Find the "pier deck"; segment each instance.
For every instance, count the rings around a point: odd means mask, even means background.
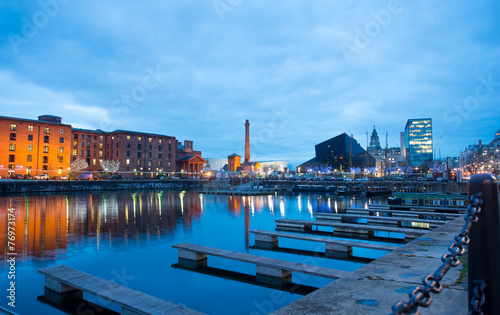
[[[122,310],[121,314],[168,314],[203,314],[180,305],[172,303],[103,279],[81,271],[62,265],[39,269],[39,273],[45,275],[45,287],[50,290],[60,294],[74,292],[81,293],[86,292],[100,298],[121,306]]]
[[[189,260],[204,261],[204,266],[206,266],[207,255],[219,257],[257,265],[257,273],[265,276],[291,280],[291,272],[297,272],[326,278],[335,279],[348,275],[349,272],[322,267],[293,262],[260,256],[238,252],[185,243],[171,245],[179,250],[179,258]]]
[[[405,235],[405,239],[414,239],[428,232],[428,230],[409,228],[392,227],[388,226],[355,224],[349,223],[342,223],[323,220],[314,220],[316,221],[307,220],[283,219],[275,220],[278,229],[288,230],[311,231],[313,226],[319,227],[320,226],[332,227],[334,230],[334,234],[337,232],[355,234],[365,234],[371,237],[375,237],[374,232],[402,233]]]
[[[462,215],[461,214],[455,213],[445,213],[433,212],[419,211],[397,210],[393,210],[386,208],[371,208],[367,209],[363,208],[347,208],[344,210],[348,213],[365,213],[370,215],[374,215],[377,213],[382,213],[389,214],[392,216],[408,217],[412,217],[421,219],[434,220],[452,220]]]
[[[254,233],[256,246],[260,243],[267,245],[267,248],[274,248],[278,247],[278,238],[284,238],[315,242],[324,243],[325,245],[325,252],[326,256],[347,258],[352,256],[352,247],[380,250],[387,251],[392,251],[398,248],[398,246],[385,245],[356,241],[331,239],[331,238],[313,236],[297,234],[278,232],[259,230],[253,230],[249,233]]]
[[[340,221],[344,223],[349,223],[349,220],[356,219],[366,219],[368,224],[373,223],[393,225],[397,225],[399,227],[406,226],[410,227],[425,228],[435,228],[446,223],[446,221],[441,221],[422,219],[406,217],[395,217],[379,216],[356,214],[347,214],[325,213],[316,213],[316,219],[325,220],[336,220]]]

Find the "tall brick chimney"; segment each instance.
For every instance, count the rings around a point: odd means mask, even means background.
[[[250,123],[249,125],[249,121],[247,118],[245,125],[245,158],[244,162],[247,163],[251,162],[250,161],[250,146],[249,133],[249,129]]]

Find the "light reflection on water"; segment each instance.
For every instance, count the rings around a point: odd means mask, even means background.
[[[350,271],[359,268],[362,264],[353,262],[319,258],[305,258],[301,255],[254,249],[251,229],[275,230],[274,219],[289,218],[312,220],[316,212],[340,212],[347,207],[365,207],[369,203],[385,203],[385,198],[339,197],[312,195],[277,195],[244,197],[238,196],[205,195],[192,191],[149,191],[127,192],[119,192],[0,196],[0,244],[4,245],[0,257],[0,267],[6,275],[8,253],[16,252],[17,292],[17,312],[21,314],[63,314],[54,308],[36,301],[36,297],[43,294],[44,277],[37,273],[38,268],[62,264],[111,280],[118,273],[125,272],[134,279],[121,284],[172,302],[184,304],[188,307],[211,314],[248,314],[259,310],[262,302],[270,299],[271,289],[170,267],[177,261],[177,251],[171,248],[172,244],[185,242],[300,262],[306,259],[315,259],[320,266]],[[209,264],[219,268],[254,274],[255,266],[221,259],[209,258]],[[14,249],[9,249],[7,225],[8,221],[7,208],[15,208],[15,234]],[[318,245],[286,240],[279,243],[287,246],[314,250]],[[309,276],[304,283],[319,288],[331,280]],[[277,309],[297,299],[301,295],[286,293],[282,303],[272,306]],[[7,275],[0,279],[1,288],[7,288]],[[7,308],[7,300],[2,298],[0,305]]]

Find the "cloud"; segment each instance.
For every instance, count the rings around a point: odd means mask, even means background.
[[[353,135],[363,144],[366,133],[375,124],[381,135],[386,132],[397,142],[408,118],[432,117],[436,131],[443,130],[446,136],[435,140],[443,155],[456,156],[462,148],[498,129],[500,86],[494,86],[488,98],[481,100],[479,109],[460,116],[460,112],[449,112],[475,92],[479,77],[492,75],[494,82],[500,82],[500,40],[497,34],[500,24],[495,14],[500,8],[495,1],[459,2],[452,6],[431,1],[400,1],[402,9],[385,23],[380,18],[388,9],[389,2],[273,1],[245,1],[226,12],[222,21],[210,1],[189,1],[177,2],[150,1],[147,5],[114,1],[70,1],[15,53],[6,34],[23,34],[23,16],[29,20],[42,7],[27,0],[1,4],[0,27],[5,30],[0,39],[0,101],[3,105],[3,115],[33,118],[49,109],[54,114],[63,116],[65,122],[96,129],[104,122],[120,128],[167,134],[190,140],[209,157],[223,157],[238,150],[242,141],[244,120],[251,119],[254,142],[262,142],[258,154],[263,160],[278,157],[300,163],[303,158],[313,157],[315,144],[345,132]],[[166,74],[164,80],[124,116],[117,115],[112,104],[141,83],[149,67],[159,67]],[[286,108],[286,127],[264,137],[264,133],[282,108]],[[342,43],[354,44],[364,36],[366,43],[348,62],[341,48]],[[462,120],[456,129],[457,116]]]

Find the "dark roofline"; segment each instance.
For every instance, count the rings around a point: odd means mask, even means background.
[[[21,118],[5,116],[0,116],[0,119],[7,120],[13,120],[26,122],[30,122],[44,124],[50,124],[62,126],[66,126],[73,127],[69,124],[66,124],[48,121],[38,120]],[[49,116],[47,115],[41,115],[44,116]]]
[[[166,135],[158,134],[143,132],[132,131],[126,130],[114,130],[116,131],[108,132],[110,134],[126,133],[140,135],[152,136],[161,137],[166,137],[175,138],[174,136],[170,136]]]
[[[96,133],[102,133],[106,134],[108,133],[104,131],[99,129],[95,130],[90,129],[76,128],[72,128],[72,131],[80,131]]]

